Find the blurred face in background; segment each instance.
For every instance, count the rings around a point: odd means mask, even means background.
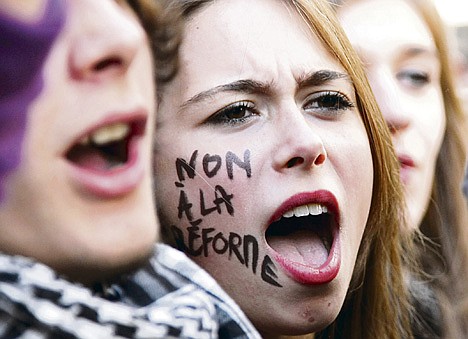
[[[44,88],[29,110],[21,164],[8,180],[6,198],[0,208],[0,247],[3,252],[31,256],[70,276],[86,281],[133,264],[147,256],[156,238],[156,227],[151,190],[150,147],[154,121],[154,91],[151,54],[145,33],[135,15],[123,1],[103,0],[66,0],[66,22],[52,48],[44,67]]]
[[[369,80],[382,112],[391,131],[394,145],[400,162],[400,174],[405,190],[405,195],[408,206],[411,225],[415,228],[420,224],[429,202],[434,177],[436,160],[442,143],[446,123],[440,78],[440,64],[436,48],[429,29],[411,6],[403,0],[359,0],[351,1],[338,9],[339,18],[348,36],[364,63]]]

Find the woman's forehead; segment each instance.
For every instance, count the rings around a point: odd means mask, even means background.
[[[303,21],[299,14],[293,13],[282,5],[270,0],[261,0],[252,5],[250,1],[236,0],[232,2],[222,1],[209,6],[194,15],[187,25],[181,51],[181,64],[180,73],[194,85],[199,77],[203,77],[203,87],[211,88],[242,79],[250,79],[266,83],[278,82],[286,76],[296,83],[316,72],[327,71],[346,76],[346,71],[326,47]],[[245,12],[247,5],[249,9],[247,15],[239,17],[238,12]]]

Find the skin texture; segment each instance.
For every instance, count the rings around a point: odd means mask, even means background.
[[[157,223],[153,211],[151,187],[150,154],[151,137],[154,121],[154,90],[151,55],[145,34],[135,15],[122,1],[66,0],[67,20],[49,55],[44,67],[44,88],[30,108],[20,167],[7,181],[7,195],[0,209],[1,230],[0,247],[3,252],[30,256],[49,265],[68,276],[87,283],[106,277],[145,258],[156,240]],[[91,131],[111,123],[130,121],[136,118],[147,119],[146,128],[132,142],[132,162],[119,168],[107,169],[91,156],[87,166],[94,166],[100,185],[96,186],[93,170],[85,170],[66,157],[70,148]]]
[[[260,268],[254,274],[250,265],[241,264],[234,256],[216,254],[212,248],[206,254],[192,257],[212,274],[237,302],[264,335],[270,337],[281,334],[299,334],[317,331],[333,321],[341,307],[352,275],[355,259],[366,223],[372,196],[373,170],[369,142],[355,102],[353,86],[345,76],[314,85],[297,83],[314,72],[325,70],[346,74],[342,68],[311,33],[296,13],[282,3],[268,0],[230,0],[217,2],[196,13],[186,26],[186,36],[181,47],[181,62],[178,74],[165,90],[158,112],[158,137],[156,141],[156,192],[163,224],[178,226],[187,240],[189,223],[198,220],[199,230],[213,228],[212,236],[220,232],[228,236],[232,231],[241,236],[252,235],[259,244],[259,261],[268,256],[273,260],[271,267],[281,288],[261,279]],[[284,202],[300,193],[309,193],[326,189],[336,197],[340,216],[339,234],[341,267],[336,277],[327,283],[313,285],[297,282],[276,260],[276,254],[265,234],[275,212]],[[206,215],[201,214],[200,189],[211,208],[216,195],[216,185],[220,185],[232,199],[218,210]],[[316,96],[339,92],[354,106],[338,109],[326,107]],[[177,158],[183,158],[189,163],[194,150],[198,154],[192,163],[196,173],[193,178],[178,175],[176,169]],[[202,160],[206,154],[220,156],[222,163],[218,172],[210,177],[203,168]],[[244,161],[248,153],[251,173],[233,164],[232,180],[226,167],[229,151]],[[219,87],[239,80],[250,80],[263,84],[262,88],[223,90]],[[182,193],[191,204],[190,209],[192,220],[178,210]],[[241,102],[245,107],[227,112],[222,109]],[[294,256],[294,243],[291,248],[282,250],[286,256]],[[208,168],[208,174],[213,168],[213,161]],[[331,96],[332,103],[337,101],[336,96]],[[194,243],[201,244],[199,237]]]
[[[403,0],[365,0],[351,2],[339,10],[339,18],[351,42],[364,62],[369,80],[382,112],[392,133],[393,141],[400,163],[400,174],[405,190],[405,197],[407,202],[411,227],[415,229],[420,225],[429,203],[435,170],[436,160],[442,144],[446,124],[440,80],[440,65],[436,47],[429,30],[417,13]]]
[[[7,14],[13,17],[13,18],[27,22],[33,22],[42,17],[44,13],[45,6],[48,2],[45,0],[4,0],[0,5],[0,12]]]

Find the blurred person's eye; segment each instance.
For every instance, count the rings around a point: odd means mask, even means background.
[[[404,70],[397,73],[397,79],[401,81],[406,85],[412,88],[421,88],[430,83],[432,79],[429,73],[424,71],[418,70]]]

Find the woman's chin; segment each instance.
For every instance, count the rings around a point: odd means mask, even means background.
[[[315,302],[311,301],[306,305],[302,305],[298,307],[281,308],[281,313],[274,315],[270,314],[269,317],[262,319],[251,319],[255,326],[261,333],[264,338],[275,338],[281,336],[296,336],[314,333],[322,330],[332,323],[338,315],[342,305],[340,302],[336,302],[331,299],[329,301],[323,300]],[[316,306],[321,303],[323,306]]]

